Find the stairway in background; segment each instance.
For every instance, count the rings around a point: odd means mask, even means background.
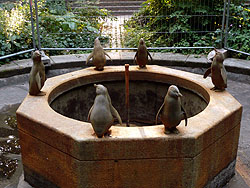
[[[124,25],[126,21],[143,6],[143,2],[147,1],[145,0],[92,0],[64,0],[68,3],[69,3],[71,8],[76,10],[79,8],[90,8],[93,6],[94,8],[98,7],[100,9],[106,9],[111,12],[111,14],[116,17],[114,18],[109,18],[101,22],[105,23],[103,25],[103,31],[105,35],[109,37],[109,45],[104,47],[115,48],[122,48],[124,47],[123,43],[124,39]]]
[[[146,1],[144,0],[124,0],[126,1],[120,0],[100,0],[99,4],[98,5],[99,8],[104,8],[108,10],[112,11],[112,15],[116,16],[125,15],[131,15],[136,12],[138,12],[141,7],[142,7],[142,3]]]
[[[97,5],[100,9],[104,8],[110,11],[113,16],[116,16],[117,19],[108,19],[104,27],[106,27],[108,35],[110,36],[110,42],[109,47],[116,48],[121,48],[126,47],[123,45],[124,37],[123,33],[124,31],[124,23],[135,13],[139,11],[139,10],[143,5],[142,3],[146,1],[147,0],[99,0],[99,2]]]
[[[120,0],[77,0],[65,0],[67,6],[70,5],[70,8],[74,9],[85,8],[91,8],[91,6],[96,7],[97,7],[100,9],[106,9],[112,12],[112,15],[116,16],[127,15],[131,15],[136,12],[138,12],[141,7],[142,7],[142,3],[146,1],[147,0],[124,0],[126,1]],[[88,5],[87,7],[85,6]]]

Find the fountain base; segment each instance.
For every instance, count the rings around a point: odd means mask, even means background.
[[[195,188],[225,183],[233,174],[238,145],[242,107],[228,92],[214,92],[209,89],[213,87],[209,79],[205,80],[199,75],[157,66],[147,66],[147,69],[139,69],[134,66],[130,66],[130,80],[149,81],[178,85],[195,93],[207,102],[207,106],[200,112],[188,118],[188,124],[186,128],[183,121],[178,127],[179,134],[164,134],[164,125],[159,125],[128,127],[112,126],[112,137],[99,139],[94,134],[90,123],[85,122],[67,117],[52,109],[53,103],[65,93],[85,85],[103,82],[110,82],[124,79],[124,67],[117,66],[115,67],[105,67],[104,71],[96,71],[90,68],[55,77],[47,80],[43,89],[47,96],[27,96],[17,111],[17,117],[25,179],[32,185],[38,187],[103,187],[128,187],[139,188],[143,187],[166,188],[178,187]],[[154,111],[158,111],[158,105]],[[81,108],[87,107],[83,105]]]

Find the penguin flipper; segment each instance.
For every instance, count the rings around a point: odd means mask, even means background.
[[[36,79],[36,83],[39,90],[41,90],[42,87],[41,78],[39,74],[40,73],[37,73],[35,79]]]
[[[87,57],[86,64],[87,65],[89,61],[93,56],[94,52],[93,52]]]
[[[147,53],[148,55],[151,59],[152,62],[153,60],[153,59],[151,55],[147,49]]]
[[[227,86],[227,76],[225,67],[223,66],[221,69],[221,74],[223,81],[225,85],[225,89]]]
[[[109,103],[112,116],[116,117],[118,120],[120,125],[122,125],[122,121],[120,116],[116,109],[114,108],[111,102],[111,99],[108,93],[107,92],[107,96]]]
[[[111,61],[112,61],[111,57],[107,54],[108,53],[104,51],[104,54],[109,57]]]
[[[122,125],[122,121],[120,116],[116,109],[111,105],[111,108],[110,108],[112,116],[116,117],[118,120],[120,125]]]
[[[136,51],[136,54],[135,54],[133,63],[136,64],[136,58],[138,54],[138,51]]]
[[[42,71],[39,71],[39,75],[41,79],[41,89],[43,87],[46,79],[45,70],[44,68]]]
[[[203,77],[203,78],[207,78],[207,77],[211,72],[211,67],[208,69],[207,69]]]
[[[164,101],[163,103],[158,111],[156,116],[155,123],[157,126],[157,122],[159,114],[161,111],[164,105]]]
[[[89,111],[87,119],[87,121],[90,121],[91,112],[92,112],[94,106],[93,104]]]
[[[181,110],[183,114],[185,121],[185,126],[187,126],[187,116],[185,111],[183,107],[181,105]]]

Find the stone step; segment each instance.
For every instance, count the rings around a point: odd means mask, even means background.
[[[104,9],[110,10],[113,11],[118,10],[116,11],[123,10],[138,10],[142,7],[140,6],[99,6],[99,8]]]
[[[89,8],[93,7],[94,8],[98,7],[100,9],[106,9],[112,12],[111,13],[111,14],[116,16],[123,15],[131,15],[136,12],[138,12],[141,7],[142,7],[142,3],[146,1],[144,0],[124,0],[126,1],[118,0],[101,0],[99,1],[88,1],[87,5],[89,5],[88,9]],[[86,5],[86,1],[85,4],[82,0],[82,3],[78,1],[71,0],[71,7],[74,9],[87,8],[83,6]]]
[[[135,6],[133,5],[138,6],[142,5],[143,2],[146,2],[144,1],[108,1],[104,2],[96,3],[97,6]]]
[[[131,1],[129,2],[138,1],[144,1],[145,2],[147,0],[125,0],[126,1]],[[112,0],[100,0],[99,2],[112,2],[112,1]],[[114,3],[116,1],[120,1],[120,2],[124,0],[114,0],[113,0]]]
[[[105,9],[109,10],[113,12],[113,11],[117,11],[132,10],[130,11],[138,10],[142,7],[140,6],[90,6],[88,7],[74,7],[74,9],[80,9],[85,8],[87,9],[99,7],[97,8],[101,9]]]
[[[121,10],[119,11],[112,11],[112,15],[116,16],[131,15],[138,12],[138,10]]]

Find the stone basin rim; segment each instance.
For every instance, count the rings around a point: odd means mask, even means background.
[[[55,84],[52,89],[48,90],[48,104],[50,105],[56,98],[57,97],[63,93],[80,86],[90,84],[97,84],[103,81],[111,81],[124,80],[124,70],[121,69],[117,70],[111,70],[115,67],[124,67],[122,66],[109,66],[104,69],[104,71],[96,71],[93,73],[88,74],[84,74],[78,77],[74,77],[73,73],[71,78],[68,78],[61,83]],[[137,66],[130,66],[130,81],[131,80],[152,81],[164,83],[175,84],[173,80],[177,75],[171,74],[167,75],[166,72],[157,72],[153,69],[150,69],[150,71],[147,71],[147,69],[143,70],[139,70],[138,71]],[[199,92],[192,88],[186,84],[181,86],[181,87],[192,91],[196,94],[203,98],[206,103],[210,102],[210,93],[204,85],[200,85],[199,83],[194,83],[195,86],[199,87]],[[78,84],[77,85],[66,88],[67,89],[59,92],[55,90],[57,90],[57,89],[61,90],[60,89],[62,83],[64,84],[64,82],[70,82]],[[179,77],[178,79],[188,82],[194,82],[194,80],[191,80],[182,76],[178,75]],[[84,77],[88,77],[87,78],[92,80],[88,82],[83,82],[80,81],[80,80]],[[164,76],[164,78],[165,79],[158,80],[154,77],[158,74],[160,75],[158,76]],[[149,65],[146,67],[155,68],[160,67],[162,66],[154,65]],[[110,78],[104,77],[106,76],[110,76],[110,74],[116,74],[114,77]],[[85,68],[87,69],[82,69],[84,70],[93,72],[92,68]],[[166,78],[165,77],[167,77],[171,78],[171,82],[166,82]],[[137,73],[141,74],[139,79],[135,78]],[[100,76],[102,80],[95,79],[94,77],[96,76]],[[118,78],[118,74],[123,77]],[[77,75],[79,71],[75,71]],[[145,76],[150,76],[145,78],[144,75]],[[131,79],[131,75],[132,73],[132,77]],[[78,82],[79,81],[81,83],[77,83]],[[178,70],[174,70],[177,71],[178,73]],[[171,68],[166,68],[169,69]],[[108,71],[106,70],[109,69]],[[80,72],[82,71],[81,69]],[[115,72],[110,72],[113,71]],[[70,74],[72,73],[67,73]]]
[[[73,89],[84,86],[85,85],[97,84],[101,82],[112,82],[116,81],[120,82],[124,82],[124,86],[125,84],[124,74],[124,70],[121,70],[117,71],[113,71],[115,72],[110,71],[104,72],[97,71],[94,73],[89,75],[83,74],[76,78],[73,76],[67,80],[63,80],[63,84],[55,84],[54,88],[49,92],[48,97],[48,103],[51,108],[51,103],[53,103],[55,99],[56,100],[58,96],[63,95],[63,93],[70,91]],[[176,84],[172,82],[174,82],[175,76],[171,75],[167,75],[163,73],[159,74],[158,72],[152,71],[148,72],[147,69],[143,71],[143,70],[139,71],[136,69],[132,68],[130,72],[130,81],[139,81],[144,82],[144,80],[147,84],[147,81],[152,82],[158,84],[156,83],[170,84],[168,83]],[[180,87],[188,90],[192,92],[199,97],[203,99],[204,102],[208,104],[210,99],[209,95],[206,90],[197,84],[197,85],[194,86],[199,88],[199,92],[197,92],[193,85],[192,87],[191,87],[186,84],[186,86],[178,86],[180,89]],[[160,124],[155,125],[153,122],[153,124],[145,125],[139,125],[138,127],[156,126]],[[195,114],[191,115],[189,118],[204,110],[204,109],[199,112],[195,112]],[[82,122],[87,122],[84,117],[84,120],[78,120]],[[58,113],[64,116],[64,115],[57,111],[55,112]],[[98,79],[95,79],[96,76],[98,76]],[[74,119],[73,117],[69,117],[69,118]],[[159,76],[163,78],[159,79]],[[51,109],[55,110],[53,107]],[[66,87],[63,85],[67,85]],[[132,127],[128,127],[126,128],[130,128]],[[86,81],[81,81],[84,80]],[[116,125],[119,126],[121,125]]]
[[[74,84],[69,84],[67,85],[71,85],[70,87],[66,88],[62,86],[62,84],[55,84],[54,88],[49,91],[48,96],[48,104],[51,108],[50,104],[59,96],[66,92],[81,86],[86,85],[93,84],[97,84],[104,81],[112,82],[113,81],[124,81],[124,85],[125,83],[124,74],[124,70],[121,70],[112,72],[108,71],[107,72],[101,71],[95,71],[95,73],[88,75],[85,74],[80,76],[76,78],[72,75],[72,78],[70,78],[62,83],[70,83],[72,82]],[[143,69],[138,72],[138,70],[132,68],[132,70],[130,70],[130,81],[135,81],[139,80],[144,81],[152,81],[156,83],[168,83],[175,84],[173,80],[171,79],[175,78],[175,76],[170,74],[171,75],[167,75],[161,74],[159,75],[165,78],[160,80],[155,77],[155,76],[160,73],[154,71],[148,72],[147,69],[143,70]],[[202,87],[198,84],[195,85],[199,88],[199,92],[189,86],[181,86],[181,88],[184,88],[193,92],[197,95],[201,97],[207,104],[209,103],[210,99],[209,93],[205,90],[207,89]],[[102,77],[98,78],[101,80],[97,81],[94,77],[98,75],[102,75]],[[92,81],[81,82],[80,80],[86,78],[91,80]],[[117,125],[118,127],[127,128],[133,128],[131,127],[125,127]],[[88,123],[90,123],[86,121],[82,121],[78,120],[77,121]],[[138,80],[137,74],[141,74]],[[147,127],[147,125],[145,126],[141,125],[138,127]],[[185,78],[181,78],[179,79],[187,80],[189,80]],[[155,125],[149,125],[152,126],[159,126],[159,124]],[[171,78],[169,82],[167,77]],[[64,115],[58,112],[55,113],[57,113],[64,116]],[[75,86],[71,86],[76,83],[77,83]],[[159,67],[157,66],[150,66],[153,67]],[[69,118],[75,120],[77,120],[73,118]],[[115,76],[112,77],[113,73]],[[107,78],[111,76],[111,79],[109,78]],[[79,84],[80,81],[81,84]],[[54,110],[53,107],[52,110]],[[87,68],[90,69],[92,68]]]
[[[71,124],[78,124],[78,126],[82,126],[82,130],[87,128],[88,133],[92,129],[91,124],[86,122],[81,122],[64,116],[54,111],[48,104],[61,93],[56,91],[59,88],[64,84],[68,82],[74,82],[78,84],[73,86],[67,86],[67,90],[80,86],[83,83],[80,83],[81,79],[80,78],[84,76],[88,76],[94,78],[88,83],[98,83],[98,79],[95,80],[94,75],[109,74],[110,71],[120,74],[120,72],[124,71],[124,66],[108,66],[110,67],[105,67],[104,71],[100,72],[99,71],[95,71],[92,67],[52,78],[46,81],[45,85],[43,89],[48,95],[39,98],[42,105],[53,118],[53,120],[56,115],[59,119],[63,118],[67,122],[71,121],[70,125]],[[186,72],[163,67],[154,65],[151,66],[147,66],[147,69],[138,70],[137,66],[130,66],[130,72],[137,72],[145,74],[148,72],[154,72],[155,74],[159,74],[159,76],[165,75],[179,78],[174,80],[176,82],[180,81],[186,83],[185,87],[190,88],[190,85],[188,86],[186,85],[192,82],[193,86],[198,86],[199,90],[203,92],[203,97],[207,100],[209,100],[208,106],[201,112],[195,116],[188,119],[189,123],[186,129],[183,125],[183,121],[179,127],[181,133],[177,136],[185,137],[183,132],[187,131],[187,135],[194,137],[193,136],[197,137],[201,134],[194,133],[198,131],[193,131],[194,135],[192,134],[190,135],[190,125],[200,116],[204,116],[205,113],[212,110],[211,108],[213,105],[213,108],[219,106],[218,102],[214,107],[214,102],[213,97],[220,94],[209,90],[212,86],[210,79],[203,79],[202,76]],[[47,124],[49,124],[47,120],[41,117],[37,117],[34,121],[43,122],[46,127],[54,130],[59,131],[61,126],[52,126]],[[74,135],[67,135],[67,127],[62,133],[77,140],[86,140],[96,138],[92,136],[85,137]],[[128,129],[132,131],[132,127],[114,127],[113,125],[112,129],[117,129],[117,131],[121,133],[121,129]],[[163,125],[156,125],[155,128],[142,126],[145,129],[159,129],[159,127],[163,128]],[[27,117],[32,118],[32,114],[28,115],[26,112],[25,114]],[[158,136],[166,136],[165,134],[161,134],[157,131]],[[134,135],[132,138],[142,138],[139,134],[139,137]],[[33,97],[28,95],[26,99],[30,99]],[[117,138],[122,138],[122,136],[118,134]],[[203,130],[207,132],[207,128],[212,127],[210,126]],[[227,93],[226,91],[220,93]],[[16,112],[19,113],[20,109]],[[129,137],[125,136],[124,139]],[[64,79],[60,78],[64,77]],[[136,130],[137,128],[133,129]]]

